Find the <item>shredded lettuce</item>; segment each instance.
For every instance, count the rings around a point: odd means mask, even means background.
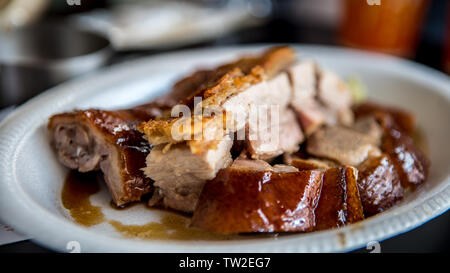
[[[359,103],[365,101],[367,97],[368,91],[367,87],[364,84],[359,78],[355,77],[350,77],[347,81],[347,83],[350,89],[354,103]]]

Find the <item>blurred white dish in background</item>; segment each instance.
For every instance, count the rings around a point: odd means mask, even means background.
[[[258,24],[262,22],[261,16],[269,16],[271,9],[271,1],[259,1],[265,5],[251,5],[249,1],[234,0],[221,7],[207,6],[186,2],[176,1],[158,1],[127,3],[116,5],[110,10],[97,10],[76,15],[72,19],[82,28],[103,33],[108,37],[115,48],[119,50],[131,49],[154,48],[189,44],[219,37],[229,32]]]
[[[78,108],[97,107],[111,109],[139,104],[166,91],[176,78],[195,69],[224,62],[241,54],[257,50],[262,47],[239,47],[193,50],[160,55],[118,65],[56,87],[22,105],[0,124],[0,221],[33,238],[39,243],[59,251],[67,251],[66,246],[69,242],[78,242],[81,252],[319,252],[346,251],[365,246],[372,241],[379,241],[409,230],[418,226],[446,211],[450,206],[450,150],[447,145],[450,132],[450,80],[448,76],[426,67],[396,58],[353,50],[316,46],[295,46],[301,58],[314,59],[323,66],[338,72],[342,77],[358,76],[369,89],[369,98],[382,103],[400,106],[411,111],[416,115],[418,124],[425,134],[428,143],[431,166],[429,179],[420,189],[410,194],[399,204],[387,211],[357,223],[342,228],[302,234],[294,233],[283,236],[254,236],[231,240],[196,240],[192,241],[125,238],[106,222],[86,228],[74,223],[61,203],[61,191],[67,171],[57,160],[49,142],[46,126],[49,117],[53,114]],[[147,209],[142,203],[120,212],[111,208],[109,195],[104,185],[102,191],[90,197],[90,201],[101,208],[106,218],[116,220],[127,225],[140,225],[159,220],[169,212]]]

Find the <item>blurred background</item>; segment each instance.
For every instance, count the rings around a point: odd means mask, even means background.
[[[446,0],[183,0],[150,0],[146,1],[128,0],[0,0],[0,120],[17,106],[39,93],[59,83],[106,66],[137,58],[183,49],[259,43],[288,43],[319,44],[355,48],[395,55],[418,62],[446,73],[450,73],[450,1]],[[415,230],[382,242],[381,246],[382,252],[425,252],[446,251],[450,250],[450,213],[448,212]],[[0,224],[0,252],[42,252],[49,251],[34,244]]]

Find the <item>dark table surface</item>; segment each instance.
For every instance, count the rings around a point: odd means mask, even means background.
[[[175,48],[164,50],[153,50],[130,52],[121,52],[116,54],[112,63],[118,63],[124,60],[182,49],[241,44],[260,43],[306,43],[336,45],[335,31],[331,28],[299,24],[283,15],[283,10],[290,6],[282,6],[276,9],[273,16],[265,25],[255,28],[240,31],[215,40],[182,48]],[[381,252],[446,252],[450,250],[450,212],[448,211],[442,215],[413,230],[381,242]],[[442,67],[444,30],[443,24],[445,8],[442,8],[446,0],[433,1],[433,5],[427,19],[423,34],[418,47],[417,53],[413,60],[441,71]],[[7,245],[0,246],[0,252],[51,252],[51,250],[42,247],[29,240]],[[369,252],[364,247],[355,252]]]

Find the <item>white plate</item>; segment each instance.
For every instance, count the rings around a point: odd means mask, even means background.
[[[407,61],[385,56],[335,48],[310,46],[297,46],[300,56],[316,59],[321,65],[335,70],[344,77],[357,75],[371,90],[370,97],[381,102],[397,105],[413,111],[418,116],[418,123],[425,133],[428,140],[432,164],[430,178],[422,189],[408,196],[401,204],[390,210],[359,223],[335,230],[275,237],[248,238],[228,241],[169,241],[128,239],[117,233],[106,223],[88,228],[77,225],[67,216],[67,212],[61,205],[60,194],[67,169],[60,165],[49,145],[45,127],[48,117],[55,113],[80,108],[93,107],[110,108],[125,107],[141,103],[167,90],[175,78],[196,68],[223,62],[241,53],[256,50],[261,47],[240,47],[187,51],[147,58],[109,68],[95,74],[69,82],[48,91],[20,107],[0,124],[0,215],[1,221],[30,236],[39,243],[59,251],[66,251],[68,241],[79,241],[82,252],[233,252],[316,252],[345,251],[364,246],[370,241],[381,240],[409,230],[420,225],[447,210],[450,205],[450,151],[448,143],[450,132],[450,82],[449,77],[436,71]],[[108,194],[104,190],[90,198],[92,202],[103,207],[103,211],[107,218],[116,219],[128,224],[141,224],[151,221],[157,221],[161,213],[136,206],[124,211],[116,211],[110,208]]]

